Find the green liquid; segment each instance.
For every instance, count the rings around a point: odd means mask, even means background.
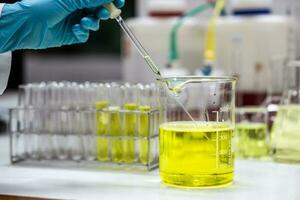
[[[160,175],[164,183],[175,186],[188,187],[201,187],[223,185],[231,183],[233,179],[234,163],[234,155],[232,151],[232,145],[233,129],[228,125],[224,123],[215,123],[195,122],[173,122],[162,124],[160,128]]]
[[[271,136],[272,136],[273,158],[277,161],[289,162],[293,163],[296,162],[300,162],[300,123],[300,105],[291,105],[287,106],[280,106],[276,117],[273,126]]]
[[[241,123],[236,125],[235,136],[236,146],[236,156],[242,158],[259,158],[267,156],[269,152],[269,150],[267,142],[267,125],[264,123]]]
[[[109,160],[109,139],[107,138],[108,132],[108,120],[109,118],[108,113],[104,112],[97,112],[96,116],[97,132],[97,142],[97,159],[100,161],[105,161]],[[96,102],[96,107],[97,111],[99,111],[107,109],[109,105],[109,102],[107,101],[98,101],[100,102]]]
[[[140,147],[139,158],[141,163],[145,165],[147,165],[150,160],[149,159],[149,141],[150,143],[148,136],[149,138],[149,113],[151,108],[149,107],[151,106],[140,106],[138,111],[147,112],[139,115],[139,125]]]
[[[125,113],[124,116],[124,136],[134,137],[136,136],[137,118],[136,114],[134,113]],[[135,160],[135,139],[133,138],[128,138],[124,139],[124,162],[127,163],[133,163]],[[125,110],[130,111],[136,111],[137,109],[137,105],[135,104],[125,104],[124,107]]]
[[[120,138],[122,135],[121,120],[120,111],[119,107],[110,107],[109,120],[110,124],[109,135],[112,136],[111,143],[112,148],[111,151],[112,161],[114,162],[121,163],[123,160],[123,150],[122,139]]]

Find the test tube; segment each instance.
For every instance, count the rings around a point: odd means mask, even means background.
[[[110,103],[109,100],[109,93],[110,85],[108,84],[99,84],[96,89],[96,99],[95,103],[96,113],[96,124],[97,144],[97,160],[102,161],[108,161],[109,159],[109,146],[108,129],[108,125],[109,115],[107,111],[108,108]]]
[[[97,147],[95,137],[95,132],[96,128],[95,125],[95,121],[96,115],[95,110],[96,94],[97,89],[98,85],[93,83],[86,82],[85,84],[84,91],[85,101],[85,105],[84,109],[81,114],[83,123],[82,126],[82,133],[83,149],[84,159],[91,161],[91,160],[95,160],[97,156]]]
[[[25,157],[30,157],[31,151],[30,153],[29,142],[30,142],[28,122],[29,120],[29,113],[28,109],[30,106],[30,99],[29,95],[30,91],[29,84],[28,85],[24,85],[21,89],[23,91],[24,95],[23,94],[24,103],[21,103],[20,101],[20,105],[24,104],[24,116],[28,116],[26,117],[24,117],[24,143]]]
[[[69,154],[68,153],[68,125],[67,112],[64,106],[64,102],[65,98],[64,97],[65,83],[60,82],[56,85],[54,89],[53,99],[54,111],[53,111],[55,116],[54,118],[56,126],[55,135],[54,134],[55,140],[55,148],[58,159],[63,160],[67,159]]]
[[[125,111],[123,124],[124,130],[124,137],[125,135],[123,142],[124,152],[123,150],[124,156],[124,162],[127,163],[133,163],[135,160],[135,138],[137,135],[137,114],[133,111],[137,111],[138,107],[138,99],[137,101],[138,95],[138,87],[135,85],[125,84],[122,88],[124,92],[124,99],[123,110]]]
[[[20,85],[18,91],[18,107],[23,108],[26,106],[26,98],[25,100],[26,92],[26,87],[28,86],[24,85]]]
[[[55,156],[54,147],[54,136],[56,129],[55,116],[53,111],[51,110],[54,108],[54,104],[55,102],[53,101],[54,89],[57,85],[57,83],[56,82],[52,82],[45,85],[45,106],[46,110],[45,115],[45,122],[44,145],[42,154],[45,159],[51,159]]]
[[[138,126],[139,140],[140,138],[139,145],[139,159],[142,164],[146,165],[148,164],[149,156],[149,124],[149,113],[151,109],[151,90],[150,85],[139,85],[140,92],[139,95],[139,105],[138,109],[141,113],[139,115],[138,122]]]
[[[24,137],[25,145],[24,143],[25,152],[25,156],[29,158],[31,157],[32,151],[32,145],[31,132],[33,119],[32,106],[32,89],[33,85],[31,84],[27,84],[29,85],[25,85],[23,91],[24,89],[24,116],[27,116],[25,117],[24,118]]]
[[[110,97],[109,116],[109,136],[111,136],[111,153],[112,161],[117,163],[121,163],[123,160],[122,135],[122,126],[121,128],[122,123],[120,111],[121,106],[123,97],[120,85],[116,83],[112,83],[111,85],[110,83],[110,93],[109,97]]]
[[[10,143],[11,147],[10,152],[11,160],[12,162],[16,162],[22,159],[26,158],[24,153],[26,153],[24,147],[24,135],[24,112],[23,108],[18,108],[14,109],[11,109],[9,114],[10,114],[9,124],[10,136]]]
[[[41,154],[40,147],[40,143],[39,145],[40,139],[41,128],[42,122],[42,118],[40,110],[41,106],[41,92],[40,88],[38,84],[33,84],[30,86],[31,90],[31,105],[28,111],[29,111],[29,126],[30,132],[29,130],[30,140],[30,144],[31,158],[34,159],[39,159]]]
[[[38,155],[39,159],[44,158],[46,149],[48,143],[47,138],[47,128],[46,124],[47,120],[47,110],[45,109],[46,97],[46,82],[42,82],[36,86],[36,101],[34,106],[35,108],[35,119],[37,128],[36,132],[35,137],[37,137],[35,141],[33,142],[37,142],[37,147]]]
[[[18,98],[18,108],[10,110],[9,117],[10,115],[9,122],[9,129],[11,133],[11,146],[12,146],[11,150],[11,154],[12,158],[11,159],[13,162],[20,159],[24,159],[26,155],[25,142],[24,140],[26,136],[24,133],[25,133],[24,127],[25,113],[24,115],[25,107],[25,85],[21,85],[20,87],[19,85]]]
[[[85,108],[85,86],[82,84],[72,84],[71,89],[71,95],[70,95],[73,99],[73,107],[77,108],[76,109],[72,109],[69,113],[69,117],[70,131],[72,131],[68,134],[69,142],[69,148],[71,159],[74,161],[79,161],[82,159],[83,153],[83,144],[82,139],[85,128],[85,120],[83,116],[82,115],[83,111]]]

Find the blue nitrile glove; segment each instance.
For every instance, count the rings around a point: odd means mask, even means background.
[[[13,4],[6,4],[4,5],[0,19],[0,53],[20,49],[41,49],[86,42],[88,39],[90,30],[95,31],[99,29],[99,25],[100,19],[105,20],[109,18],[110,14],[102,5],[113,2],[119,8],[123,6],[126,0],[43,0],[23,0]]]

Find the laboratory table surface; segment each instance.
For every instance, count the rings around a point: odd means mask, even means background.
[[[160,180],[158,170],[147,173],[139,172],[135,173],[116,171],[101,171],[93,169],[86,169],[72,168],[72,169],[35,166],[11,165],[9,159],[9,140],[8,135],[0,135],[0,199],[21,199],[17,196],[26,197],[30,197],[26,199],[44,198],[49,199],[85,199],[89,200],[96,199],[110,200],[114,199],[131,200],[161,200],[188,200],[192,199],[211,200],[256,200],[300,200],[300,165],[284,164],[273,163],[272,161],[237,160],[235,167],[235,177],[233,185],[227,188],[209,189],[185,189],[171,188],[163,185]],[[0,98],[1,106],[4,110],[15,105],[17,101],[16,94],[9,94]]]
[[[160,180],[158,170],[153,171],[149,173],[143,172],[134,173],[130,172],[112,171],[105,171],[74,169],[67,169],[36,166],[32,167],[20,165],[11,165],[9,161],[9,140],[7,135],[0,136],[0,195],[8,195],[57,199],[103,199],[108,200],[113,199],[132,200],[137,199],[148,200],[188,200],[192,199],[219,200],[232,200],[236,199],[241,200],[253,199],[288,200],[300,200],[300,165],[284,164],[280,164],[269,161],[257,161],[251,160],[245,161],[237,160],[236,165],[235,182],[230,186],[225,188],[205,189],[183,189],[167,187],[162,184]],[[13,196],[9,199],[15,199]]]

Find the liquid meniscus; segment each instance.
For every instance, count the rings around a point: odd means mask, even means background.
[[[160,125],[160,175],[164,183],[175,186],[188,187],[205,187],[223,185],[231,183],[233,179],[234,165],[234,154],[232,150],[232,146],[233,128],[224,123],[204,122],[192,122],[171,122]]]

